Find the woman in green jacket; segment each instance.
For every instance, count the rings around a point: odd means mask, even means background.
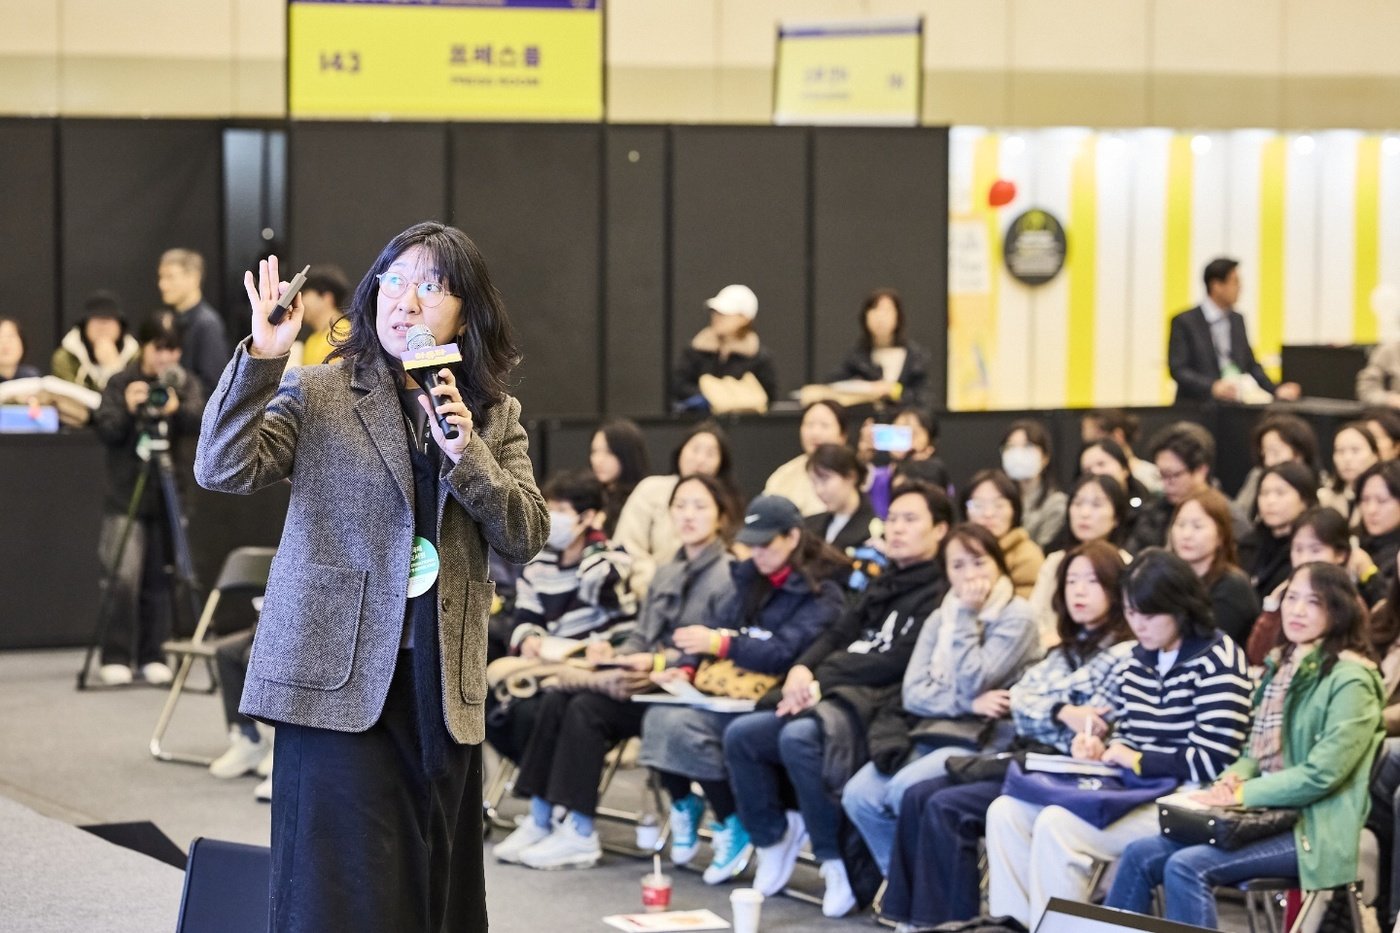
[[[1254,700],[1253,724],[1245,754],[1209,789],[1193,796],[1206,805],[1290,808],[1300,811],[1298,821],[1290,831],[1229,851],[1207,845],[1184,846],[1158,835],[1137,841],[1126,848],[1106,905],[1146,913],[1150,908],[1153,889],[1160,883],[1165,890],[1165,918],[1214,929],[1217,923],[1213,888],[1256,877],[1296,877],[1304,890],[1330,889],[1356,881],[1359,838],[1369,807],[1368,782],[1372,761],[1384,734],[1381,719],[1384,691],[1365,636],[1367,616],[1345,569],[1326,563],[1308,563],[1294,571],[1282,601],[1284,643],[1270,655]]]

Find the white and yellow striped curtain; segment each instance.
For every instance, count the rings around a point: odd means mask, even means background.
[[[1170,316],[1200,302],[1201,271],[1213,257],[1238,258],[1244,289],[1240,302],[1256,353],[1276,376],[1282,344],[1369,343],[1393,334],[1400,321],[1379,321],[1372,305],[1378,285],[1400,286],[1400,139],[1339,130],[1299,135],[1252,129],[1195,135],[1162,129],[1098,132],[1077,127],[1016,131],[957,126],[951,133],[950,208],[949,405],[955,410],[1151,405],[1170,402],[1174,390],[1166,372],[1166,343]],[[1033,206],[1051,211],[1066,226],[1068,249],[1064,271],[1048,285],[1028,288],[1007,275],[1001,256],[1002,233],[1016,216]],[[999,209],[989,206],[988,190],[998,178],[1015,183],[1016,199]]]

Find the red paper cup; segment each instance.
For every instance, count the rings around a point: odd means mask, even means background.
[[[670,906],[672,890],[672,882],[669,876],[649,873],[642,878],[642,902],[646,912],[658,912],[667,910]]]

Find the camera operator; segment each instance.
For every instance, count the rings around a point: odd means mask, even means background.
[[[110,377],[92,422],[107,450],[108,491],[99,543],[99,555],[104,567],[110,569],[121,549],[120,562],[111,576],[110,607],[98,678],[107,685],[131,683],[135,666],[150,685],[168,684],[173,676],[160,651],[171,630],[172,595],[168,567],[173,561],[169,523],[158,477],[152,470],[137,504],[126,548],[120,549],[128,512],[140,478],[156,446],[169,440],[172,458],[176,456],[180,436],[197,437],[204,401],[198,379],[180,369],[181,339],[170,311],[158,311],[149,316],[136,332],[141,351],[124,370]],[[183,475],[187,467],[180,463],[176,475]]]

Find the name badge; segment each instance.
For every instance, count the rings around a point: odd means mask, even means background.
[[[411,598],[417,597],[428,591],[437,579],[439,571],[439,557],[435,546],[425,538],[415,536],[412,548],[407,595]]]

